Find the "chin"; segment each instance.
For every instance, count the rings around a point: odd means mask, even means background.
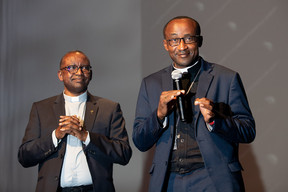
[[[76,93],[80,94],[84,93],[87,89],[79,88],[74,88],[73,92],[74,91]]]
[[[175,67],[180,68],[185,68],[191,65],[191,62],[187,63],[177,63],[175,66]]]

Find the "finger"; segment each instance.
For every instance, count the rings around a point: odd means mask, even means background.
[[[163,98],[165,102],[166,103],[171,102],[169,101],[173,100],[177,99],[178,96],[182,94],[185,94],[185,90],[171,90],[173,91],[165,92],[163,94]]]
[[[198,99],[200,98],[196,98],[194,102],[194,105],[198,105],[203,108],[210,110],[214,109],[213,108],[213,104],[214,105],[212,101],[208,99],[204,98]]]
[[[75,136],[79,131],[80,130],[69,127],[63,127],[59,130],[65,134],[67,134]]]
[[[59,123],[59,126],[61,126],[61,128],[65,128],[62,130],[66,129],[64,130],[70,130],[77,129],[78,130],[79,129],[79,125],[77,124],[76,124],[69,122],[65,122],[63,123]]]
[[[80,124],[80,122],[78,118],[72,117],[66,117],[59,120],[59,125],[61,126],[65,126],[71,124],[73,124],[79,126]]]
[[[201,99],[197,98],[196,98],[194,102],[194,105],[200,105],[201,101],[202,103]]]
[[[200,103],[200,107],[210,111],[212,111],[213,108],[212,105],[204,103]]]
[[[207,115],[211,117],[214,117],[215,115],[212,111],[208,110],[207,111]]]
[[[75,115],[74,115],[70,117],[72,118],[72,119],[78,122],[79,122],[79,118]]]
[[[61,127],[60,130],[62,133],[63,134],[70,134],[71,133],[71,129],[67,127]]]
[[[68,116],[60,116],[59,122],[65,122],[63,121],[67,120]]]

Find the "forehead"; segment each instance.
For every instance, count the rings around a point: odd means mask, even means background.
[[[173,20],[169,23],[168,24],[165,31],[165,35],[168,36],[174,36],[191,35],[196,35],[196,24],[193,20],[185,18],[181,19],[177,19]]]
[[[77,64],[75,65],[83,64],[87,64],[88,66],[89,62],[86,56],[78,52],[75,53],[68,53],[68,54],[64,56],[63,60],[63,64],[66,65],[70,65]]]

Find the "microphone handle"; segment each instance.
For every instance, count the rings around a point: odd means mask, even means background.
[[[180,118],[181,121],[186,121],[184,113],[184,109],[182,100],[182,96],[181,95],[177,97],[178,101],[179,108]],[[181,85],[180,87],[179,79],[177,79],[175,80],[176,88],[177,90],[181,90]]]

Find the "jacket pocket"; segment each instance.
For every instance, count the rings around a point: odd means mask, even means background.
[[[39,181],[43,179],[43,176],[39,176],[37,181],[39,182]]]
[[[154,162],[151,166],[150,171],[149,169],[149,174],[152,175],[154,171],[155,166]]]

